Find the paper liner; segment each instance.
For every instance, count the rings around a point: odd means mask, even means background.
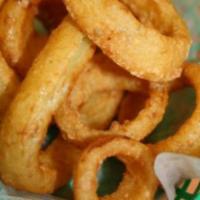
[[[180,154],[168,153],[163,153],[159,155],[158,155],[155,161],[155,165],[154,166],[155,172],[163,187],[169,200],[174,200],[176,196],[176,185],[182,181],[186,179],[191,179],[195,178],[200,177],[200,159],[193,157]]]
[[[26,192],[24,192],[18,191],[8,186],[5,186],[1,181],[0,183],[0,200],[63,200],[63,199],[55,197],[56,196],[48,195],[39,195]]]

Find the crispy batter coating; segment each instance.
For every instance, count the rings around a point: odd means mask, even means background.
[[[7,0],[1,9],[0,16],[0,49],[1,49],[4,56],[9,64],[14,67],[14,65],[18,62],[22,55],[25,49],[28,40],[30,36],[33,31],[33,19],[34,17],[37,13],[37,7],[33,2],[35,1],[25,1],[11,0]]]
[[[16,93],[20,83],[19,82],[18,78],[14,72],[7,64],[1,53],[0,54],[0,122],[4,116],[5,113],[8,108],[9,105],[13,98]]]

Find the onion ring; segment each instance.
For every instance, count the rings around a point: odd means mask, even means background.
[[[86,72],[82,74],[72,88],[65,101],[61,105],[57,111],[55,117],[57,124],[61,130],[64,138],[69,139],[76,142],[86,142],[99,136],[108,135],[120,135],[129,137],[133,139],[140,140],[147,136],[157,125],[162,119],[167,104],[168,98],[168,90],[166,84],[149,83],[147,86],[147,83],[131,76],[127,73],[118,67],[111,61],[101,54],[96,56],[92,61],[88,64],[89,68]],[[81,120],[80,114],[78,110],[83,101],[87,100],[93,92],[96,92],[104,90],[118,90],[122,90],[137,91],[142,92],[144,91],[149,92],[149,96],[150,95],[145,104],[145,107],[141,110],[136,118],[123,124],[122,125],[116,122],[112,123],[110,130],[101,130],[103,131],[92,129],[84,124]]]
[[[63,172],[42,164],[40,156],[41,149],[41,145],[45,137],[48,126],[52,119],[54,113],[67,92],[74,79],[83,69],[85,64],[92,56],[94,52],[94,48],[90,41],[77,29],[69,18],[65,18],[61,24],[51,35],[46,46],[34,62],[26,77],[22,83],[19,91],[12,102],[0,128],[0,174],[2,181],[14,187],[14,188],[37,193],[51,193],[64,182],[58,179],[60,178]]]
[[[19,85],[19,81],[18,78],[14,72],[9,67],[6,62],[1,53],[0,54],[0,121],[1,121],[10,103],[16,92]]]
[[[193,113],[191,117],[184,123],[174,135],[168,138],[153,145],[152,146],[153,151],[157,154],[161,152],[173,152],[199,156],[200,154],[200,140],[199,125],[200,101],[200,91],[199,87],[200,83],[200,64],[189,63],[185,64],[185,68],[182,81],[186,84],[193,86],[196,92],[197,99],[196,100],[196,108]]]
[[[156,178],[154,174],[153,165],[153,157],[151,152],[149,148],[143,144],[135,141],[123,138],[116,138],[112,139],[101,139],[97,141],[86,149],[81,156],[74,174],[74,180],[75,200],[85,200],[112,199],[119,200],[130,199],[139,200],[143,199],[148,200],[152,200],[156,191],[157,187],[157,182]],[[125,163],[127,169],[123,179],[118,188],[117,191],[112,194],[111,195],[99,198],[96,193],[97,189],[97,180],[96,175],[101,163],[107,158],[112,156],[116,156]]]
[[[0,47],[4,56],[9,64],[13,66],[18,62],[24,51],[28,40],[30,36],[33,31],[33,19],[34,17],[37,13],[37,8],[35,4],[37,2],[33,1],[25,1],[7,0],[3,6],[1,11],[0,14]]]
[[[191,41],[187,27],[182,20],[169,0],[147,0],[143,1],[139,0],[121,0],[121,2],[116,0],[108,1],[98,0],[100,1],[92,0],[65,0],[65,3],[70,14],[80,27],[94,43],[98,45],[106,55],[110,57],[116,63],[128,71],[133,75],[151,81],[161,81],[159,82],[169,81],[180,76],[182,71],[182,64],[188,54]]]

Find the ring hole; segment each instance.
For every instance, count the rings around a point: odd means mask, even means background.
[[[72,179],[68,181],[68,183],[64,186],[58,189],[54,194],[55,196],[60,198],[64,198],[68,200],[72,200],[74,199],[73,196],[74,196],[73,193],[73,179]]]
[[[138,113],[145,107],[145,103],[148,98],[148,95],[137,92],[133,93],[126,93],[125,96],[122,101],[119,109],[118,120],[122,125],[125,121],[135,119],[133,118],[137,117]]]
[[[196,97],[195,90],[191,87],[185,87],[185,88],[177,90],[177,91],[171,93],[168,106],[162,122],[160,123],[150,136],[145,139],[145,142],[150,143],[155,143],[159,141],[168,137],[176,132],[181,126],[192,114],[195,108],[196,102]]]
[[[57,137],[60,131],[59,130],[56,124],[51,124],[48,129],[48,131],[45,139],[42,145],[41,149],[43,150],[47,149],[47,148]]]
[[[99,171],[98,172],[97,177],[99,185],[98,190],[97,188],[97,193],[99,197],[103,197],[107,195],[109,195],[115,192],[117,189],[120,183],[123,179],[123,175],[126,170],[126,168],[123,162],[122,162],[118,159],[114,157],[110,157],[104,161]],[[71,179],[66,185],[57,190],[54,194],[56,196],[62,198],[66,198],[70,200],[73,200],[73,180]]]
[[[144,1],[138,0],[134,0],[136,1],[132,2],[128,0],[122,0],[123,2],[128,8],[132,13],[137,20],[147,28],[151,28],[161,31],[159,32],[166,36],[172,36],[173,32],[173,20],[171,16],[171,19],[167,13],[167,17],[166,17],[163,15],[164,9],[161,10],[161,9],[157,3],[153,1],[143,0]]]
[[[22,56],[17,64],[17,65],[20,70],[16,71],[22,80],[24,79],[30,67],[33,63],[36,58],[45,46],[47,42],[48,38],[48,37],[52,31],[53,30],[58,26],[63,18],[66,14],[67,12],[63,2],[60,0],[53,1],[51,0],[43,0],[38,6],[38,13],[33,20],[33,27],[34,31],[33,32],[30,36],[26,44],[26,46]]]
[[[53,30],[60,24],[62,20],[67,14],[66,8],[63,2],[64,1],[58,0],[54,1],[50,0],[45,0],[41,2],[39,6],[39,11],[37,17],[36,15],[36,19],[40,22],[40,26],[39,23],[37,24],[39,25],[37,28],[43,32],[44,34],[44,30],[45,30],[50,33]],[[42,30],[41,28],[43,26]]]
[[[122,162],[118,159],[114,157],[110,157],[104,161],[97,175],[98,180],[99,184],[97,191],[98,196],[101,197],[114,193],[117,189],[119,185],[123,178],[123,175],[126,170],[126,168],[123,162]]]

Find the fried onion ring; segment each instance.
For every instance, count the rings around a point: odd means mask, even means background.
[[[70,19],[65,18],[61,24],[51,35],[47,44],[34,62],[26,77],[22,83],[19,91],[10,106],[1,126],[0,133],[0,174],[2,181],[14,187],[14,188],[37,193],[51,193],[64,182],[58,178],[62,176],[63,172],[44,164],[41,155],[41,145],[46,135],[47,130],[53,115],[62,100],[66,95],[68,89],[72,83],[74,78],[83,70],[85,64],[92,56],[94,52],[94,48],[90,41],[76,28]],[[55,158],[51,157],[48,159],[53,159],[52,162],[56,162]]]
[[[199,105],[200,99],[200,64],[190,63],[185,65],[182,82],[183,80],[185,84],[193,86],[196,92],[196,108],[193,113],[191,117],[184,123],[174,135],[164,140],[159,142],[156,144],[152,145],[152,148],[156,155],[162,152],[173,152],[187,154],[195,156],[200,156],[200,138],[199,123],[200,103]]]
[[[101,139],[90,145],[82,154],[77,167],[75,170],[74,180],[75,200],[96,200],[100,199],[105,200],[109,199],[120,200],[130,199],[139,200],[152,200],[156,191],[157,185],[157,181],[153,169],[153,157],[151,152],[149,148],[143,144],[135,141],[118,137],[120,138],[106,139]],[[115,156],[122,161],[123,161],[126,166],[126,171],[124,177],[117,190],[113,194],[103,197],[99,198],[96,193],[97,189],[97,173],[100,166],[103,161],[107,158],[111,157]]]
[[[34,17],[37,13],[37,8],[35,4],[36,3],[38,3],[33,0],[27,1],[25,1],[7,0],[3,6],[1,11],[0,14],[0,47],[4,56],[9,64],[13,66],[18,62],[22,55],[25,49],[28,40],[30,36],[33,31],[33,19]]]
[[[130,72],[131,74],[144,79],[152,81],[158,81],[162,82],[171,80],[180,76],[182,71],[182,63],[187,57],[191,41],[188,30],[185,24],[182,20],[169,0],[133,0],[121,0],[121,2],[116,0],[109,1],[101,0],[98,1],[94,0],[65,0],[66,7],[72,17],[91,40],[99,46],[105,54],[122,67]]]
[[[101,54],[94,56],[92,61],[88,65],[89,69],[85,72],[81,74],[77,81],[73,86],[69,94],[56,113],[55,118],[57,124],[61,130],[64,138],[69,139],[76,142],[86,142],[99,136],[108,135],[120,135],[129,137],[133,139],[140,140],[147,136],[157,125],[162,119],[168,100],[168,90],[166,84],[162,85],[154,83],[148,83],[131,76],[123,70],[118,67],[111,61]],[[93,129],[84,124],[81,120],[79,108],[83,101],[87,101],[90,97],[92,93],[104,90],[122,90],[137,91],[141,92],[145,91],[149,93],[149,97],[145,103],[145,107],[141,110],[135,119],[128,121],[127,120],[124,124],[120,124],[117,122],[112,123],[110,130],[102,130],[102,131]]]
[[[1,53],[0,54],[0,121],[1,121],[6,111],[16,92],[18,87],[19,87],[19,82],[18,78],[11,68],[10,69],[6,62]]]

